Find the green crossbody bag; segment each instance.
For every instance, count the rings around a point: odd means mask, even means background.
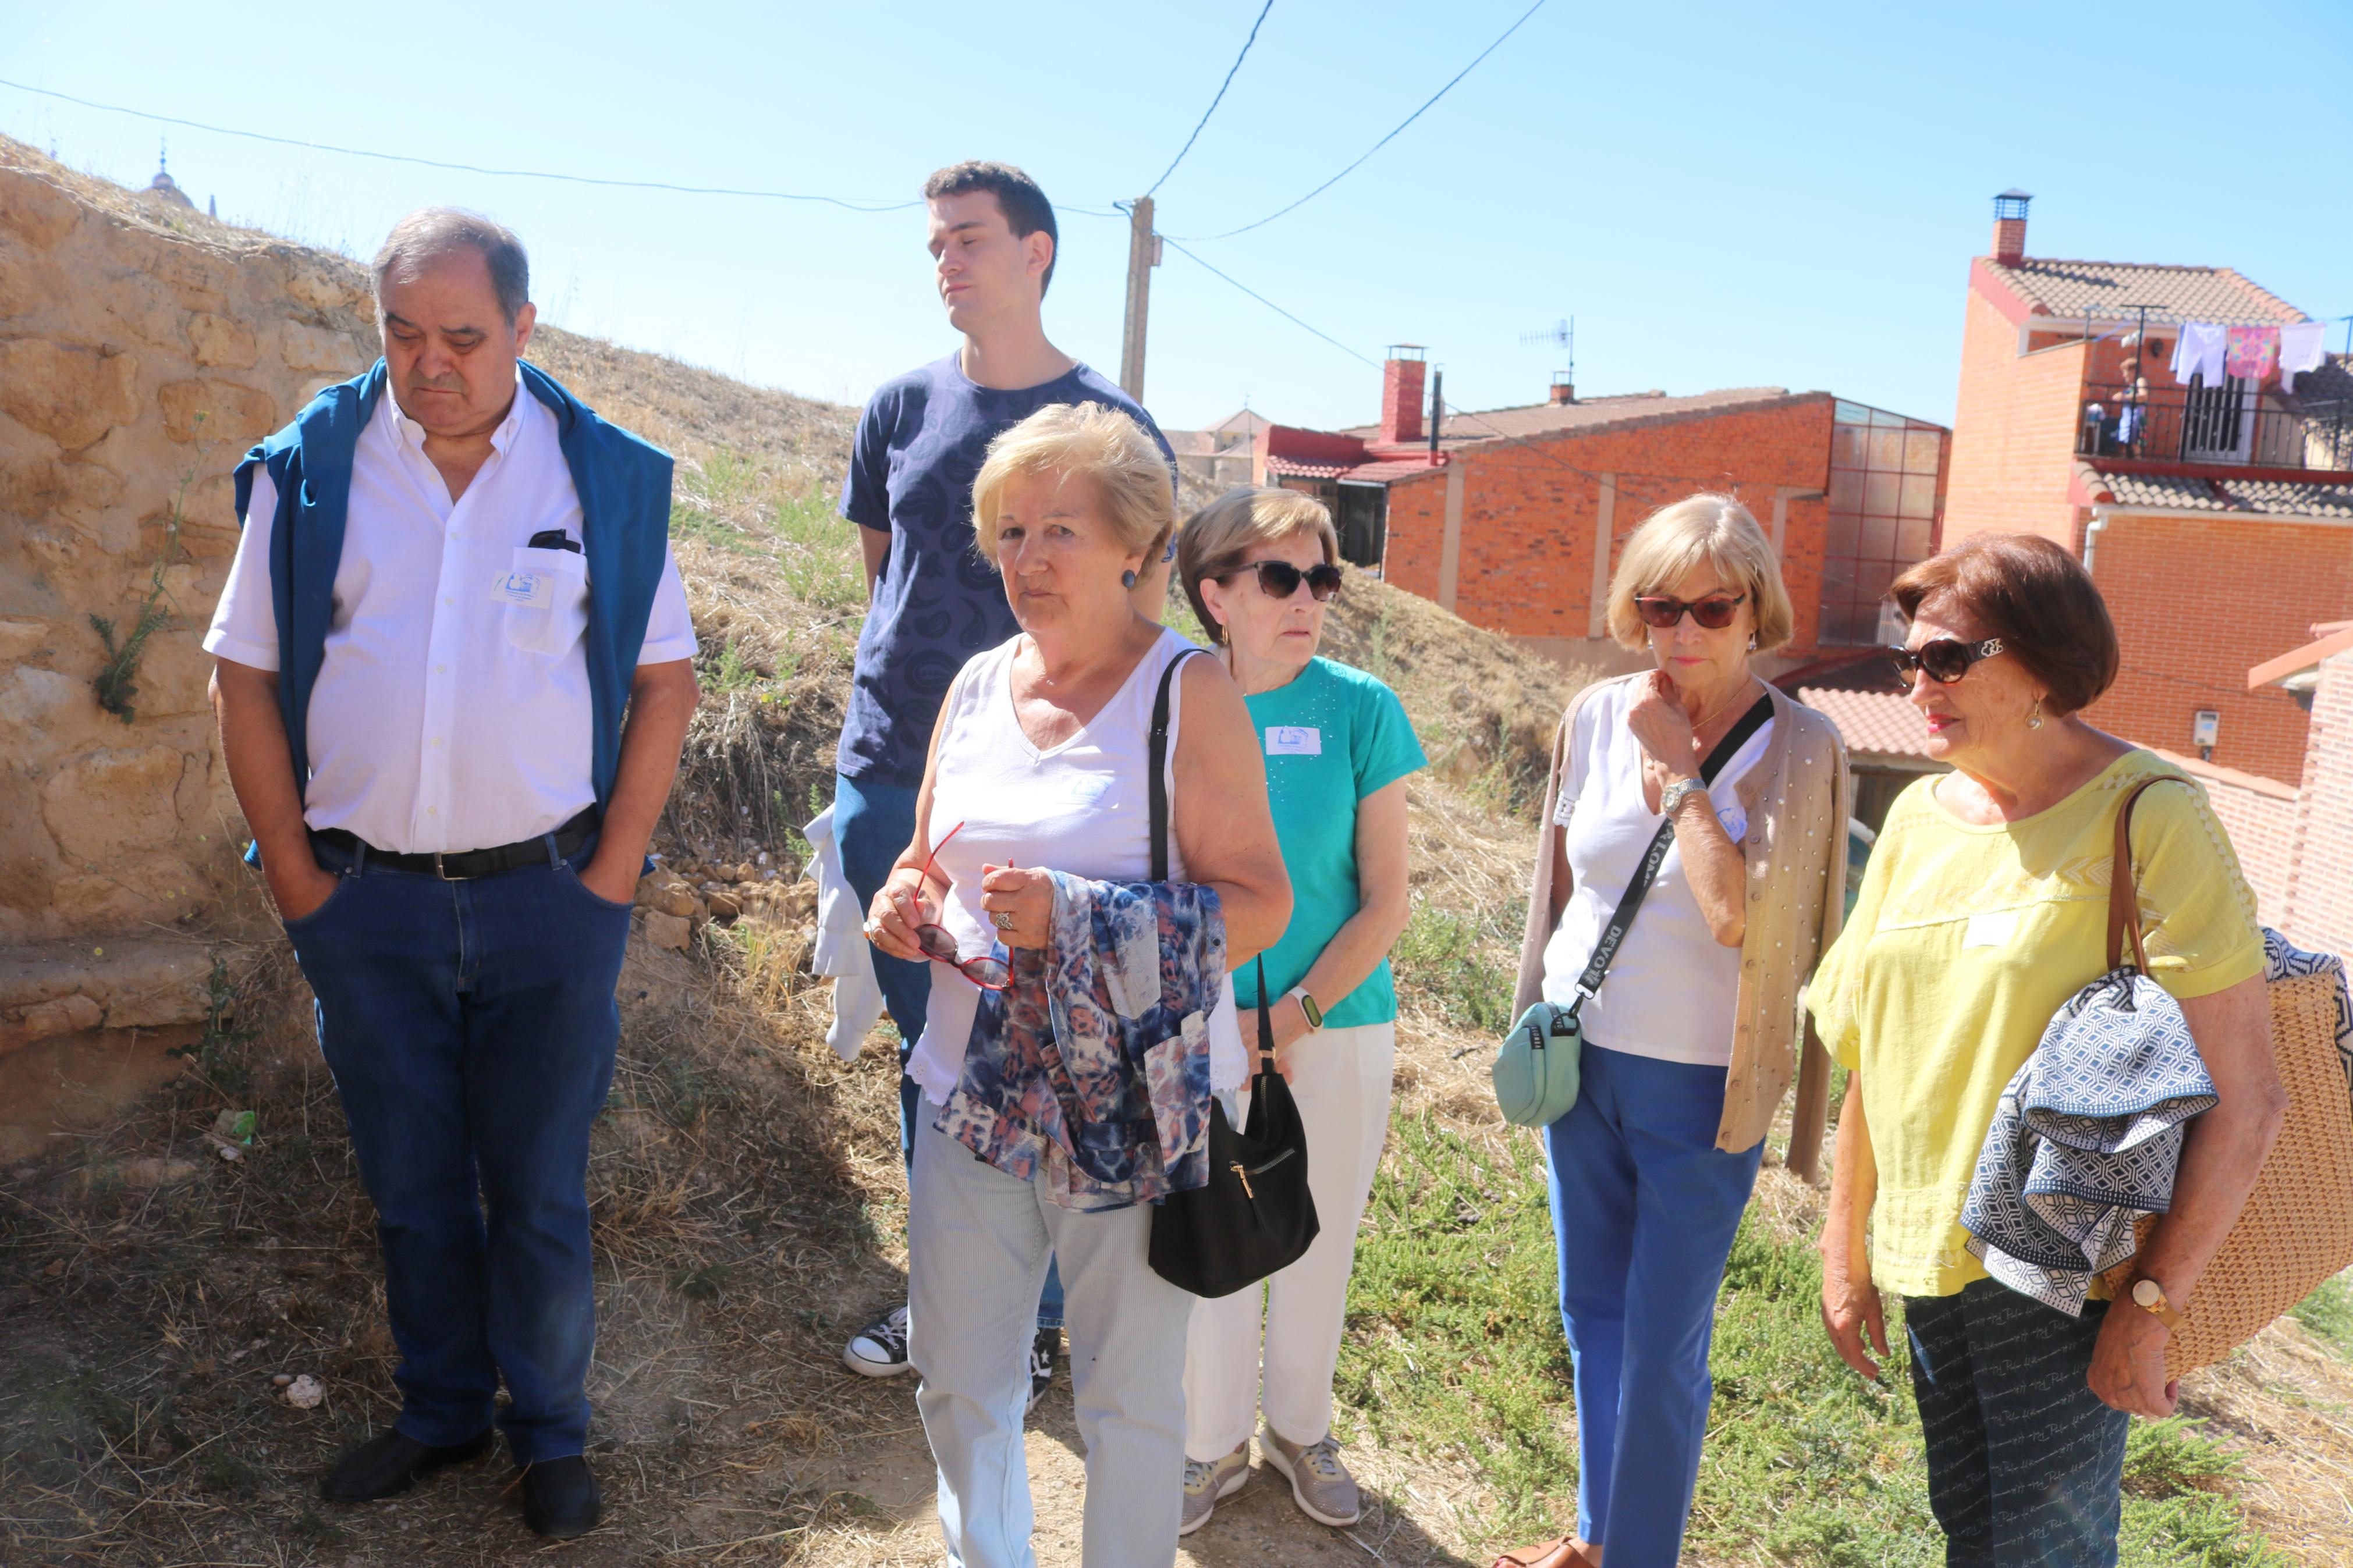
[[[1582,1039],[1577,1014],[1601,984],[1640,906],[1645,899],[1673,841],[1672,822],[1664,822],[1659,828],[1577,983],[1577,996],[1566,1006],[1540,1000],[1527,1008],[1504,1037],[1490,1072],[1500,1109],[1508,1123],[1532,1127],[1546,1127],[1572,1110],[1580,1090]],[[1773,715],[1770,695],[1763,697],[1727,731],[1701,766],[1700,778],[1710,784],[1724,767]]]

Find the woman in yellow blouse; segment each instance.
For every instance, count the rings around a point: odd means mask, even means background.
[[[2177,1394],[2163,1368],[2171,1314],[2196,1317],[2199,1277],[2238,1215],[2274,1138],[2287,1101],[2274,1068],[2254,902],[2201,789],[2158,757],[2097,731],[2078,716],[2114,679],[2119,649],[2104,602],[2079,562],[2038,536],[1976,538],[1907,572],[1892,590],[1911,630],[1896,658],[1928,722],[1930,755],[1956,771],[1915,783],[1890,809],[1848,925],[1817,973],[1808,1002],[1830,1052],[1852,1071],[1840,1120],[1831,1204],[1822,1238],[1824,1324],[1844,1360],[1873,1379],[1888,1349],[1881,1291],[1902,1295],[1912,1373],[1926,1439],[1931,1501],[1954,1563],[2114,1565],[2127,1416],[2169,1415]],[[2135,1268],[2158,1287],[2150,1308],[2095,1301],[2075,1319],[1994,1283],[1968,1247],[1958,1216],[1999,1098],[2061,1004],[2102,972],[2116,807],[2130,786],[2154,775],[2183,779],[2143,795],[2133,816],[2133,855],[2151,976],[2179,1001],[2221,1100],[2189,1125],[2169,1214],[2159,1219]]]

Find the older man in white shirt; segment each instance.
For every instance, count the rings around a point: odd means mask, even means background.
[[[493,1415],[520,1467],[526,1522],[554,1538],[592,1529],[602,1506],[584,1458],[594,1300],[585,1179],[588,1131],[608,1089],[619,1031],[615,993],[634,889],[696,699],[693,632],[667,538],[670,458],[593,414],[521,356],[533,328],[523,247],[499,225],[449,209],[427,209],[396,225],[375,265],[385,357],[364,375],[332,388],[248,457],[237,478],[245,531],[208,637],[226,759],[262,868],[318,1005],[319,1032],[378,1220],[404,1410],[395,1427],[342,1457],[321,1487],[331,1501],[386,1497],[490,1447]]]

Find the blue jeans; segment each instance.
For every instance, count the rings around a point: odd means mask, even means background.
[[[630,910],[589,892],[574,872],[591,853],[462,882],[389,868],[321,846],[319,862],[342,877],[327,903],[285,928],[316,998],[320,1044],[342,1100],[363,1182],[377,1211],[391,1331],[402,1358],[394,1378],[404,1397],[397,1429],[428,1446],[460,1444],[490,1426],[501,1376],[510,1399],[496,1419],[520,1465],[583,1453],[590,1413],[584,1385],[594,1347],[594,1286],[585,1180],[590,1131],[609,1090],[620,1025],[615,998]]]
[[[1905,1317],[1915,1396],[1924,1432],[1932,1510],[1947,1535],[1948,1568],[2112,1568],[2118,1559],[2120,1487],[2130,1416],[2105,1405],[2090,1389],[2087,1373],[2108,1306],[2093,1302],[2080,1319],[2060,1312],[1985,1279],[1947,1298],[1905,1298]]]
[[[835,836],[846,879],[863,907],[871,906],[898,858],[914,839],[916,788],[836,775]],[[927,1123],[921,1089],[904,1070],[914,1044],[923,1030],[931,985],[930,964],[892,957],[869,948],[888,1011],[900,1032],[900,1127],[902,1159],[912,1180],[914,1135],[920,1118]],[[1060,1329],[1064,1322],[1064,1300],[1059,1271],[1050,1264],[1038,1310],[1038,1327]]]
[[[1716,1149],[1726,1070],[1654,1059],[1587,1044],[1581,1053],[1581,1094],[1571,1110],[1546,1129],[1563,1318],[1573,1362],[1579,1443],[1578,1533],[1606,1549],[1609,1568],[1674,1568],[1692,1501],[1713,1387],[1707,1366],[1714,1310],[1728,1254],[1762,1159],[1762,1144],[1735,1154]]]

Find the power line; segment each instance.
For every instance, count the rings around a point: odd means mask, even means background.
[[[1547,0],[1538,0],[1439,90],[1360,156],[1322,184],[1288,205],[1254,222],[1214,235],[1183,237],[1199,242],[1230,237],[1266,225],[1305,204],[1343,179],[1384,147],[1439,101],[1538,11]]]
[[[1377,361],[1316,328],[1195,254],[1173,237],[1161,236],[1168,246],[1248,296],[1316,337],[1366,364],[1378,368],[1381,362]]]
[[[592,186],[824,204],[860,213],[886,213],[923,205],[920,200],[888,204],[861,204],[830,196],[761,189],[691,186],[663,182],[614,179],[547,171],[496,168],[322,143],[206,123],[90,100],[1,79],[0,86],[96,110],[247,140],[366,159],[491,176],[530,178]]]
[[[1171,164],[1145,194],[1147,197],[1155,194],[1183,161],[1219,105],[1254,42],[1261,25],[1271,9],[1274,0],[1267,0],[1240,50],[1208,107]]]

